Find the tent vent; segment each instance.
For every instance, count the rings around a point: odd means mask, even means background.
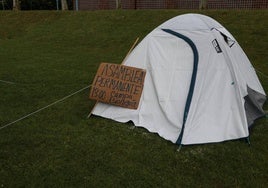
[[[224,39],[224,40],[226,43],[230,48],[235,44],[235,40],[232,39],[222,32],[214,27],[212,28],[211,29],[211,30],[215,29],[216,30],[221,34]]]
[[[235,44],[235,41],[233,40],[232,39],[221,32],[219,33],[223,36],[224,40],[230,48]]]

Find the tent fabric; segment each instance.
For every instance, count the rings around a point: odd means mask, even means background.
[[[260,117],[263,113],[262,106],[266,99],[266,95],[250,62],[238,43],[230,33],[220,24],[212,18],[198,14],[185,14],[173,18],[167,21],[156,28],[141,41],[126,59],[125,65],[141,68],[147,71],[142,95],[139,106],[137,110],[128,109],[107,104],[98,103],[92,112],[93,114],[114,120],[120,122],[125,122],[132,121],[136,126],[145,128],[151,132],[158,133],[161,137],[174,143],[186,145],[191,144],[209,143],[248,137],[249,133],[248,128],[256,118]],[[191,42],[195,45],[196,53],[192,46]],[[194,63],[197,56],[198,66]],[[189,96],[191,99],[189,103]]]
[[[265,113],[262,107],[265,102],[266,96],[259,93],[255,91],[248,87],[247,89],[248,91],[248,95],[244,97],[245,101],[245,109],[247,118],[248,126],[251,126],[254,122],[255,119],[262,117]]]

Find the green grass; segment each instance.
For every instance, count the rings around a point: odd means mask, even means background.
[[[222,143],[187,146],[183,147],[181,151],[177,153],[177,146],[141,128],[132,129],[133,124],[123,124],[97,117],[86,118],[95,102],[88,99],[89,90],[86,90],[41,112],[5,128],[0,131],[0,187],[268,187],[268,181],[268,130],[267,126],[268,120],[264,118],[257,121],[251,133],[251,144],[250,148],[244,141],[237,140]],[[50,12],[46,11],[28,12],[0,12],[0,79],[16,83],[8,84],[0,82],[0,127],[25,115],[49,104],[91,83],[100,62],[121,63],[129,49],[137,37],[143,38],[147,33],[166,20],[180,14],[186,13],[189,11],[163,10],[148,11],[103,11],[81,12]],[[267,34],[268,24],[268,11],[210,11],[202,13],[210,16],[222,23],[236,38],[256,68],[268,76],[268,58],[267,54],[268,40]],[[266,93],[268,92],[268,77],[258,74]],[[267,102],[264,108],[268,110]]]

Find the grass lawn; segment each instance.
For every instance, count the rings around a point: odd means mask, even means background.
[[[0,187],[268,187],[268,119],[264,118],[257,120],[251,132],[251,146],[247,145],[244,140],[239,140],[213,144],[186,146],[178,153],[177,146],[141,128],[133,128],[133,124],[123,124],[97,117],[86,118],[95,102],[88,99],[88,89],[32,116],[0,130]],[[147,33],[166,20],[190,11],[164,10],[144,11],[118,11],[64,12],[46,11],[24,12],[0,12],[0,79],[9,83],[0,82],[0,126],[4,125],[47,105],[86,86],[91,83],[100,62],[121,63],[129,49],[137,37],[143,38]],[[268,41],[267,31],[268,27],[268,10],[260,11],[210,11],[200,12],[212,17],[224,25],[236,38],[248,56],[255,68],[265,74],[257,73],[267,94],[268,92],[268,59],[267,53]],[[267,102],[264,108],[268,110]]]

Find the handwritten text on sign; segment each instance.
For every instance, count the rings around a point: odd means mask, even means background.
[[[90,92],[90,98],[98,101],[132,109],[137,109],[139,104],[140,99],[143,88],[144,80],[146,72],[142,69],[122,65],[106,63],[101,63],[93,82],[91,91]]]

